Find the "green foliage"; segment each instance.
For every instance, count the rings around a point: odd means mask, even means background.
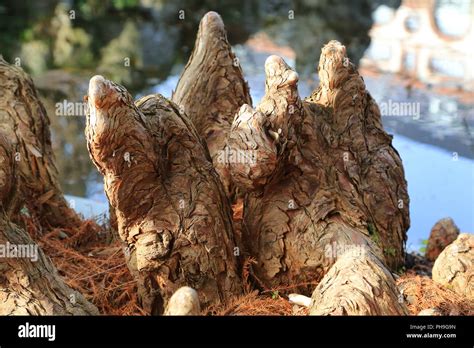
[[[422,246],[419,248],[419,252],[423,255],[427,254],[426,253],[426,252],[428,241],[429,240],[425,239],[421,241]]]
[[[113,7],[117,8],[115,9],[124,10],[122,9],[137,7],[139,4],[139,0],[112,0]]]
[[[47,69],[50,58],[49,50],[48,45],[44,42],[40,40],[33,40],[22,44],[20,54],[22,65],[24,67],[31,73],[34,75],[39,74]]]
[[[110,79],[122,84],[129,85],[133,85],[133,75],[136,70],[142,68],[142,58],[140,40],[140,34],[136,27],[135,23],[131,21],[127,21],[120,35],[109,43],[101,52],[102,58],[98,69]]]
[[[377,244],[380,242],[380,237],[378,231],[376,227],[372,222],[368,222],[367,224],[367,228],[371,239]]]
[[[23,30],[20,35],[21,41],[25,42],[30,41],[32,41],[34,38],[34,29],[30,27]]]
[[[55,16],[52,21],[52,25],[57,33],[54,39],[53,56],[54,64],[59,67],[86,67],[91,65],[93,61],[93,56],[90,49],[91,39],[84,29],[80,28],[74,28],[66,7],[62,6],[58,6],[55,12]]]
[[[388,247],[390,248],[385,248],[384,250],[384,254],[389,256],[393,256],[392,257],[396,255],[396,249],[392,247]]]

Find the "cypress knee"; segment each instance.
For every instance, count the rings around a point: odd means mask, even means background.
[[[227,143],[232,152],[254,152],[252,162],[230,161],[230,172],[235,183],[246,192],[244,203],[244,230],[243,241],[248,252],[258,260],[254,268],[258,278],[267,288],[299,285],[301,293],[310,293],[308,283],[317,282],[332,271],[331,267],[348,267],[346,275],[356,272],[348,287],[354,289],[363,277],[372,277],[360,298],[354,295],[361,314],[390,314],[407,312],[405,306],[395,300],[396,289],[394,280],[389,270],[398,267],[403,261],[404,243],[409,225],[407,188],[400,157],[391,144],[391,137],[382,129],[378,107],[365,89],[364,82],[346,55],[344,46],[333,40],[323,48],[319,67],[320,87],[306,100],[300,100],[297,89],[298,76],[280,57],[272,56],[266,60],[266,94],[255,110],[246,104],[242,107],[232,126]],[[328,290],[323,296],[313,296],[315,306],[337,300],[337,293]],[[350,262],[337,261],[352,250],[363,250],[361,258],[350,268]],[[389,293],[388,297],[365,302],[360,299],[373,296],[372,291]],[[333,313],[356,313],[341,302]],[[340,278],[329,276],[321,281],[335,284]],[[367,274],[368,269],[377,271]],[[373,288],[374,283],[381,288]]]
[[[193,52],[180,78],[172,97],[172,101],[179,105],[188,116],[194,124],[199,134],[206,142],[215,167],[220,176],[228,195],[232,198],[235,194],[228,171],[228,167],[225,161],[226,157],[225,141],[235,115],[242,104],[252,104],[248,86],[244,79],[239,61],[232,51],[226,35],[224,24],[220,16],[214,12],[208,12],[201,20]]]
[[[18,173],[20,177],[20,190],[30,214],[35,215],[43,227],[79,227],[82,223],[82,219],[68,205],[59,184],[58,173],[55,163],[55,158],[51,147],[50,122],[44,107],[38,97],[32,80],[21,68],[7,63],[0,56],[0,123],[5,134],[12,142],[13,148],[18,165]]]
[[[31,238],[27,232],[11,222],[11,217],[18,213],[17,208],[22,197],[18,195],[17,164],[14,154],[14,144],[7,140],[6,134],[0,133],[0,267],[0,315],[99,315],[97,308],[85,299],[83,295],[69,287],[58,274],[51,261]]]
[[[189,286],[197,290],[202,306],[225,301],[231,296],[241,292],[241,284],[237,274],[237,263],[234,254],[234,241],[230,207],[217,174],[213,168],[207,148],[189,119],[181,113],[176,105],[158,94],[141,98],[135,104],[125,88],[96,75],[90,82],[88,96],[89,113],[87,119],[86,136],[91,158],[104,177],[105,191],[117,217],[119,235],[125,245],[129,268],[138,280],[140,295],[144,309],[151,314],[161,314],[169,298],[180,287]]]

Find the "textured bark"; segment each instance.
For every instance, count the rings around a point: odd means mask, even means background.
[[[409,225],[407,189],[401,162],[397,152],[391,145],[391,137],[385,133],[381,125],[379,109],[365,88],[363,80],[346,56],[345,47],[334,40],[323,48],[319,68],[320,86],[305,102],[299,98],[297,90],[298,75],[287,66],[281,58],[274,56],[268,58],[266,64],[266,94],[255,111],[247,105],[242,106],[232,126],[228,142],[231,153],[247,153],[254,161],[230,161],[230,172],[235,183],[247,192],[244,203],[244,242],[249,253],[257,259],[256,275],[266,287],[288,286],[317,281],[325,275],[344,250],[361,247],[368,251],[355,269],[351,267],[341,274],[356,272],[348,288],[355,287],[361,282],[367,282],[363,296],[354,295],[354,302],[372,296],[378,291],[393,294],[395,285],[385,265],[395,268],[403,263],[404,243]],[[361,313],[379,314],[406,313],[403,304],[388,302],[393,296],[381,299],[374,298],[374,303],[360,301],[360,308],[339,304],[339,312],[353,313],[355,308]],[[328,302],[338,292],[328,291],[325,300],[316,300],[315,307]],[[340,276],[331,275],[322,282],[338,284]],[[368,269],[377,270],[372,274],[364,274]],[[301,292],[308,292],[309,288],[302,286]],[[340,261],[341,266],[347,266],[348,262]]]
[[[24,258],[0,258],[0,315],[98,315],[99,313],[96,307],[86,300],[83,295],[69,287],[58,274],[50,259],[37,247],[37,261]],[[35,242],[29,237],[28,233],[3,217],[0,221],[0,245],[22,245],[35,246]]]
[[[0,315],[99,315],[97,308],[87,301],[81,294],[67,286],[58,274],[50,260],[35,243],[30,237],[27,232],[17,226],[10,221],[10,215],[16,213],[14,208],[18,202],[16,173],[15,162],[12,150],[13,146],[2,133],[0,140],[0,245],[4,251],[14,246],[17,250],[26,246],[30,251],[30,258],[13,256],[11,251],[5,255],[0,255]]]
[[[0,124],[7,137],[12,141],[16,158],[18,162],[18,173],[20,177],[20,190],[30,214],[36,215],[43,226],[54,227],[78,226],[82,221],[74,210],[69,208],[61,190],[58,179],[58,174],[51,146],[51,140],[48,117],[44,108],[38,97],[31,78],[20,68],[10,65],[0,58]]]
[[[400,303],[402,298],[396,286],[394,278],[383,263],[369,251],[358,255],[349,252],[340,256],[336,262],[314,290],[310,307],[310,315],[409,315],[406,306]]]
[[[344,205],[338,209],[347,215],[347,220],[360,225],[382,249],[386,261],[389,267],[396,269],[404,263],[404,244],[406,240],[406,232],[409,227],[409,200],[402,162],[398,153],[391,144],[392,137],[383,130],[380,111],[376,103],[366,89],[363,79],[358,73],[354,65],[348,61],[344,46],[337,42],[332,41],[322,49],[319,67],[320,86],[307,101],[318,106],[330,113],[331,117],[319,123],[320,134],[325,137],[327,151],[336,151],[337,156],[332,155],[333,158],[328,165],[334,165],[340,173],[333,177],[335,186],[341,191],[339,198]],[[339,161],[346,155],[347,161]]]
[[[0,201],[1,207],[0,212],[3,216],[8,217],[15,215],[18,211],[21,201],[18,190],[18,181],[16,164],[13,157],[12,145],[2,130],[0,130]]]
[[[138,279],[144,308],[152,314],[162,313],[166,302],[179,287],[187,285],[198,291],[202,305],[223,301],[241,292],[241,284],[237,275],[230,206],[204,143],[187,117],[180,113],[177,106],[160,95],[147,96],[134,103],[125,89],[97,75],[91,79],[88,94],[89,114],[87,118],[86,136],[91,157],[104,178],[105,191],[117,217],[119,234],[129,251],[129,267]]]
[[[464,233],[459,235],[457,239],[443,250],[436,260],[433,267],[432,274],[433,281],[444,286],[448,287],[454,291],[467,297],[474,300],[474,235]]]
[[[171,100],[179,105],[191,119],[200,135],[206,142],[215,167],[225,187],[227,194],[232,195],[233,190],[230,180],[226,163],[223,156],[226,138],[235,115],[241,105],[252,104],[248,86],[244,79],[240,65],[227,40],[226,33],[222,20],[216,12],[208,12],[201,20],[193,52],[180,78]]]
[[[455,241],[460,232],[459,229],[451,218],[445,218],[440,220],[435,224],[431,230],[429,239],[426,247],[426,251],[425,256],[430,261],[435,261],[436,259],[445,248],[454,241]]]

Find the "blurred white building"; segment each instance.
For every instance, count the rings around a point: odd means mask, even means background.
[[[397,73],[403,73],[416,78],[425,83],[461,89],[468,91],[474,91],[474,0],[403,0],[401,5],[396,11],[382,4],[374,13],[374,25],[370,32],[371,44],[361,62],[362,67],[371,67],[383,71]]]

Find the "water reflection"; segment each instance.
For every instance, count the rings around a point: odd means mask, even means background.
[[[467,0],[436,0],[434,7],[434,14],[436,26],[443,34],[455,38],[463,37],[467,32],[472,22],[472,17],[473,5],[471,1]]]

